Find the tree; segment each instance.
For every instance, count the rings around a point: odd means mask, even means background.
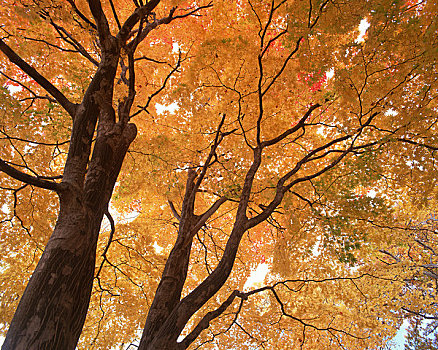
[[[18,85],[18,91],[2,88],[4,148],[0,168],[4,174],[2,188],[12,194],[2,202],[11,208],[5,215],[3,244],[7,253],[2,263],[3,292],[8,317],[16,300],[18,279],[27,279],[23,267],[44,250],[16,309],[7,334],[3,349],[59,348],[74,349],[82,332],[84,343],[102,348],[133,342],[142,327],[139,349],[183,349],[226,340],[227,346],[283,348],[285,344],[314,348],[361,347],[386,341],[400,322],[389,310],[382,321],[381,306],[402,288],[397,276],[386,270],[375,274],[367,257],[374,246],[392,240],[374,227],[394,224],[394,188],[410,188],[405,173],[410,170],[412,182],[424,179],[417,159],[433,168],[434,154],[422,154],[423,143],[436,148],[436,4],[425,1],[351,1],[269,2],[263,1],[204,3],[148,1],[132,3],[92,0],[85,3],[71,1],[28,1],[15,6],[4,1],[2,52],[2,72],[4,85]],[[243,289],[250,272],[261,262],[271,266],[270,284],[249,290]],[[128,212],[142,213],[132,222],[120,223],[115,230],[112,207],[121,215]],[[152,102],[179,103],[177,112],[157,113]],[[431,171],[417,189],[423,194],[436,180]],[[104,329],[123,326],[126,336],[110,337]],[[358,38],[358,24],[366,18],[369,27],[365,39]],[[109,219],[110,230],[100,230],[104,215]],[[166,262],[154,246],[164,248]],[[91,300],[88,324],[83,328]]]
[[[437,281],[436,246],[436,222],[435,213],[430,211],[435,209],[435,201],[430,199],[425,207],[419,208],[411,203],[405,203],[398,209],[399,223],[390,229],[397,232],[400,240],[403,244],[393,244],[384,249],[380,249],[380,260],[388,270],[394,270],[393,274],[398,276],[403,286],[399,292],[398,298],[387,303],[387,307],[391,308],[409,320],[410,327],[408,333],[406,348],[418,348],[429,347],[433,345],[432,333],[437,330],[438,318],[436,311],[437,298],[436,285]]]
[[[405,350],[418,349],[432,350],[437,348],[438,343],[437,345],[436,332],[433,340],[431,336],[426,336],[429,334],[423,334],[424,330],[421,324],[422,322],[421,317],[414,317],[411,321],[410,326],[408,330],[407,343],[405,346]]]

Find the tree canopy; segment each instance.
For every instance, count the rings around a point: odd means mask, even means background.
[[[1,0],[0,69],[0,186],[1,190],[0,329],[7,336],[2,349],[187,349],[383,349],[407,317],[413,319],[408,345],[428,343],[420,334],[422,319],[432,331],[438,323],[437,302],[438,257],[436,177],[438,69],[438,3],[425,0],[240,0],[236,1],[134,0]]]

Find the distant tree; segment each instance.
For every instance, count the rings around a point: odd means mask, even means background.
[[[435,328],[435,332],[429,332],[425,329],[424,324],[424,318],[416,316],[411,318],[405,345],[405,350],[434,350],[438,349],[438,339],[436,330]]]

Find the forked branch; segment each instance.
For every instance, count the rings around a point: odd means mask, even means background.
[[[356,281],[367,277],[370,278],[381,278],[366,273],[355,277],[335,277],[316,280],[318,279],[291,279],[277,282],[272,285],[262,287],[245,292],[234,290],[224,302],[216,309],[207,313],[199,322],[195,327],[181,342],[182,348],[185,349],[199,336],[202,331],[208,328],[211,322],[223,314],[229,306],[233,303],[236,298],[239,298],[245,301],[251,296],[268,291],[272,293],[280,308],[283,316],[290,318],[300,323],[305,327],[312,328],[319,331],[323,331],[341,333],[357,339],[367,339],[369,336],[361,336],[355,335],[342,329],[338,329],[330,326],[324,327],[319,327],[313,324],[309,323],[298,317],[294,316],[288,312],[276,289],[278,287],[282,285],[285,286],[292,283],[299,283],[300,285],[314,283],[321,283],[339,281],[344,281],[353,283],[357,289]],[[286,288],[293,292],[299,292],[301,288],[295,290],[288,287]],[[239,308],[236,313],[240,312],[241,308]]]
[[[34,68],[26,62],[16,53],[0,38],[0,50],[7,56],[10,61],[16,65],[22,70],[30,77],[33,79],[43,88],[58,101],[63,108],[67,111],[72,118],[74,118],[76,113],[77,105],[68,100],[66,96],[43,76]]]

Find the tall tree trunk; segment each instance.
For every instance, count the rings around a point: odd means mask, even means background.
[[[97,138],[83,190],[63,183],[59,192],[60,202],[60,212],[54,231],[21,299],[12,321],[2,349],[7,350],[55,349],[72,350],[76,347],[87,314],[93,282],[97,242],[102,219],[105,212],[124,158],[130,144],[136,136],[136,127],[132,124],[127,124],[124,128],[115,123],[112,128],[108,129]]]
[[[95,263],[95,250],[100,223],[103,213],[96,214],[86,210],[81,199],[75,193],[71,192],[61,197],[61,206],[60,213],[56,227],[36,268],[28,284],[13,318],[2,349],[6,350],[45,349],[74,349],[79,338],[88,308],[93,280],[93,274]]]
[[[162,274],[160,282],[155,293],[154,299],[148,313],[141,340],[139,345],[139,349],[146,349],[149,343],[150,344],[164,322],[179,302],[187,275],[192,243],[192,238],[188,238],[194,227],[198,218],[194,213],[195,191],[196,193],[195,184],[196,172],[189,171],[181,214],[179,218],[179,225],[178,236],[173,248],[168,256],[165,267]]]

